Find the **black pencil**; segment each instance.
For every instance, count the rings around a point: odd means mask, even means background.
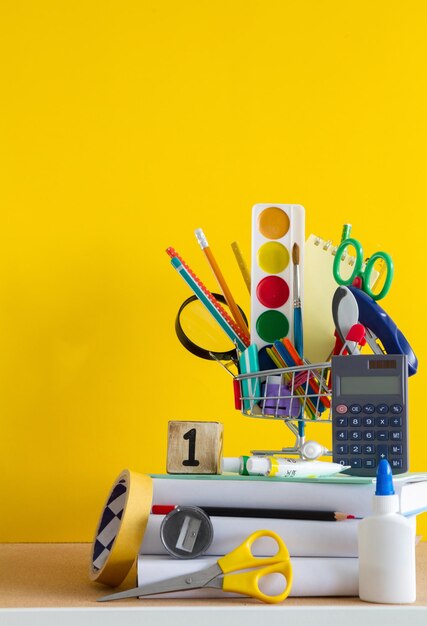
[[[208,506],[200,506],[199,508],[203,510],[209,516],[257,518],[282,519],[306,520],[317,521],[343,521],[349,519],[355,519],[356,516],[340,512],[321,511],[315,510],[311,511],[305,510],[283,509],[269,509],[224,507]],[[152,510],[152,514],[167,514],[177,507],[173,505],[153,505]]]

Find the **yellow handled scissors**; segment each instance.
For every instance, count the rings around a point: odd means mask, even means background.
[[[252,597],[267,603],[275,603],[282,602],[289,594],[292,583],[292,569],[288,549],[280,536],[269,530],[258,530],[249,536],[242,544],[226,555],[219,558],[215,564],[201,570],[167,579],[162,581],[140,586],[136,588],[99,598],[99,602],[201,588],[215,588]],[[260,589],[260,578],[276,572],[284,577],[284,590],[276,595],[269,595]],[[269,537],[276,541],[278,548],[277,552],[274,556],[262,557],[255,557],[252,552],[252,545],[258,538]]]

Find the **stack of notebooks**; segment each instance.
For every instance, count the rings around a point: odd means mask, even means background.
[[[340,512],[362,518],[371,514],[372,497],[375,490],[375,479],[340,475],[321,479],[292,479],[229,475],[217,476],[153,475],[153,505],[184,505],[212,507],[217,506],[258,510],[259,517],[211,517],[214,535],[212,543],[205,554],[195,559],[177,559],[168,554],[160,539],[160,526],[165,516],[151,514],[138,557],[138,584],[142,585],[201,569],[214,563],[218,557],[231,551],[241,543],[253,532],[260,529],[269,529],[279,534],[287,545],[291,558],[294,576],[291,596],[358,596],[358,552],[357,537],[358,519],[347,519],[343,521],[322,521],[262,518],[262,509],[296,509],[308,511],[323,511]],[[409,473],[394,477],[394,486],[400,500],[400,512],[416,523],[416,515],[427,510],[427,473],[414,474]],[[212,588],[166,594],[161,597],[183,597],[190,598],[223,597],[223,592]],[[268,556],[272,553],[268,539],[262,539],[255,544],[257,556]]]

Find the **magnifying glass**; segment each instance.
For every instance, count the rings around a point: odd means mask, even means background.
[[[236,358],[236,349],[233,343],[223,330],[200,301],[197,296],[193,295],[183,302],[177,314],[175,325],[175,329],[178,339],[185,348],[194,355],[204,359],[211,360],[229,361]],[[215,298],[224,308],[228,313],[228,308],[224,296],[220,294],[212,293]],[[246,323],[247,319],[242,309],[238,307]]]

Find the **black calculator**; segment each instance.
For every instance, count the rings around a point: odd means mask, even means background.
[[[342,465],[351,466],[344,473],[357,476],[375,476],[379,461],[384,458],[388,459],[394,475],[408,471],[408,452],[407,359],[405,355],[352,355],[332,357],[332,437],[333,461]]]

